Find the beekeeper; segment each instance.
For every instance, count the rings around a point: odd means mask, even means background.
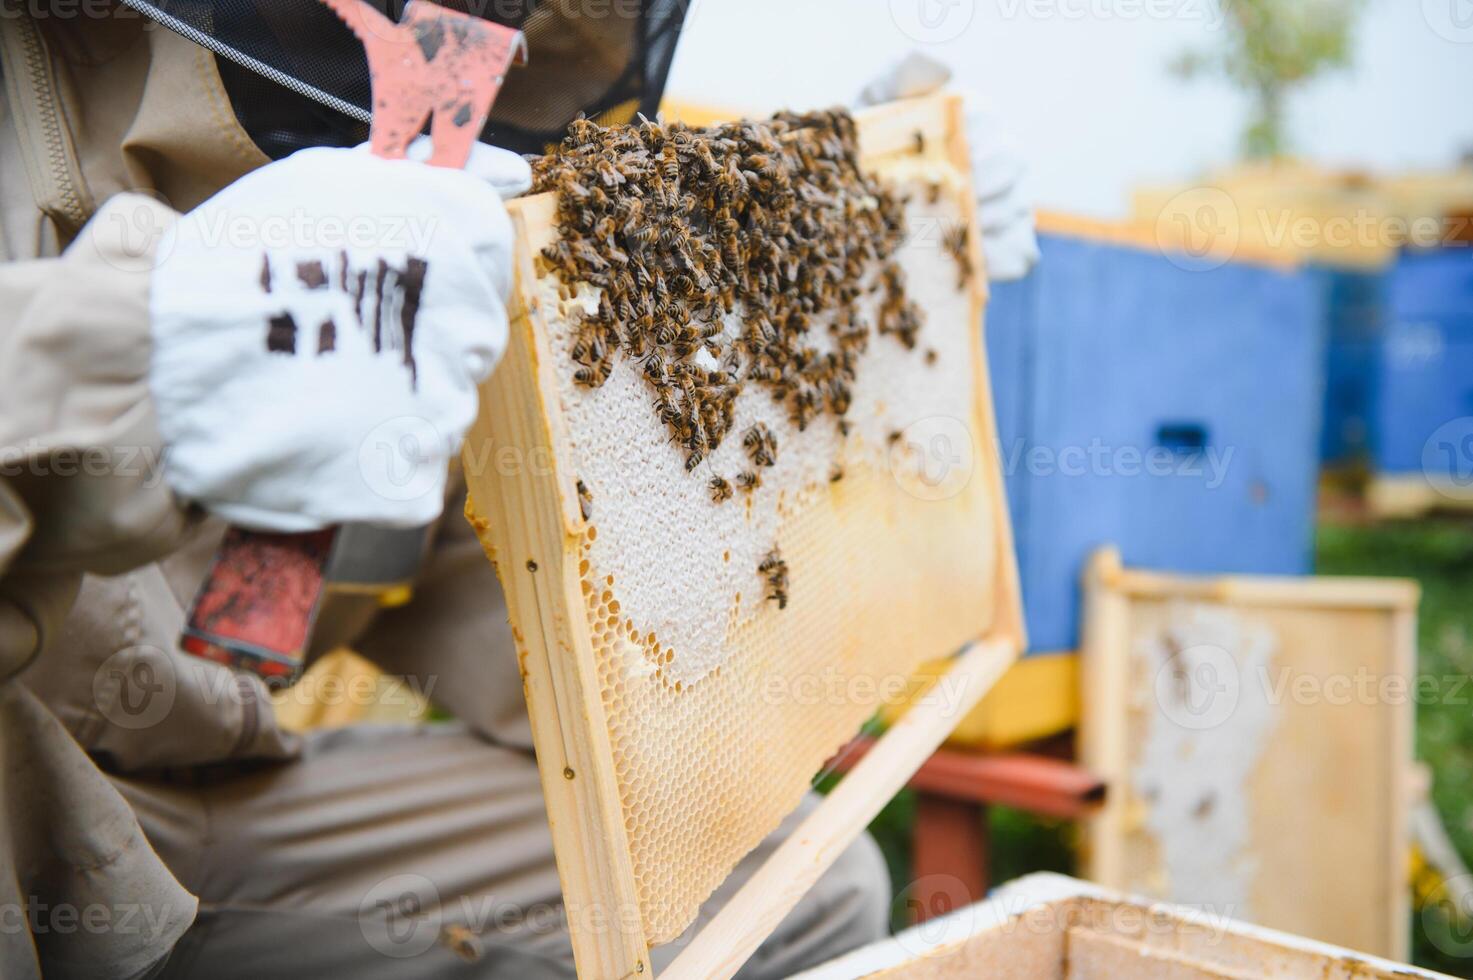
[[[450,464],[476,409],[475,385],[493,369],[505,345],[511,233],[502,200],[528,188],[528,167],[515,153],[479,146],[465,173],[378,159],[353,148],[367,133],[349,107],[368,105],[361,62],[312,0],[175,0],[167,5],[35,0],[0,17],[0,228],[7,259],[0,271],[0,759],[0,976],[23,977],[557,977],[573,969],[512,643],[494,572],[459,513],[464,492]],[[393,673],[436,679],[430,696],[459,721],[421,726],[360,726],[297,737],[280,730],[261,681],[177,652],[184,613],[228,520],[270,530],[374,520],[403,525],[433,519],[445,512],[412,602],[388,612],[324,608],[315,647],[349,644]],[[533,68],[509,81],[487,135],[506,148],[534,149],[582,110],[657,106],[680,21],[667,18],[608,39],[606,51],[557,53],[559,32],[529,21],[555,53],[540,62],[580,72],[582,101],[545,97],[557,71]],[[884,934],[890,901],[882,858],[867,837],[851,847],[755,957],[744,976],[784,976]],[[411,254],[429,263],[410,338],[370,344],[343,281],[349,270],[404,266]],[[382,490],[406,462],[430,478],[411,499]],[[429,421],[438,437],[406,447],[395,424],[406,416]],[[895,73],[876,99],[914,84],[915,66]],[[722,893],[733,889],[772,847],[771,841],[742,865]]]

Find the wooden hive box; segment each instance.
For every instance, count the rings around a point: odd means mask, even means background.
[[[801,429],[766,392],[744,389],[735,401],[736,433],[765,423],[781,448],[757,489],[717,502],[707,481],[741,472],[749,450],[733,435],[692,466],[656,417],[638,359],[618,359],[599,388],[573,382],[580,320],[599,307],[597,289],[565,280],[537,258],[558,240],[558,201],[549,193],[510,204],[518,239],[510,350],[483,392],[481,416],[466,441],[469,512],[507,592],[580,977],[620,978],[651,973],[648,947],[678,937],[716,886],[799,803],[815,774],[887,700],[902,697],[906,680],[921,661],[965,650],[929,700],[905,717],[669,969],[668,976],[728,976],[1014,658],[1023,643],[1020,605],[980,330],[986,287],[958,100],[943,96],[879,107],[856,116],[860,169],[906,197],[907,236],[893,256],[926,318],[914,350],[889,336],[874,336],[861,357],[846,431],[827,418]],[[787,564],[789,601],[781,609],[758,567],[776,549]],[[741,309],[726,317],[732,336],[740,329]]]
[[[1408,864],[1418,586],[1409,581],[1341,578],[1191,578],[1123,569],[1112,549],[1095,556],[1088,574],[1082,681],[1085,698],[1080,736],[1080,762],[1109,783],[1107,804],[1087,825],[1085,877],[1106,885],[1397,959],[1407,956],[1409,909]]]
[[[1229,916],[1131,898],[1094,885],[1051,874],[1036,874],[1004,885],[988,899],[792,978],[796,980],[975,980],[998,977],[1056,980],[1241,980],[1270,977],[1286,980],[1404,980],[1444,975],[1234,920]]]

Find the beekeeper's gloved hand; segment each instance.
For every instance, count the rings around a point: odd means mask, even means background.
[[[307,149],[248,174],[181,218],[161,241],[150,287],[153,347],[150,384],[166,449],[165,475],[175,493],[235,523],[260,530],[303,531],[349,521],[412,527],[432,522],[441,511],[448,462],[477,413],[477,385],[494,367],[507,345],[506,299],[512,284],[512,229],[502,199],[530,186],[529,166],[516,154],[478,145],[465,172],[373,157],[366,149]]]
[[[989,277],[994,281],[1007,281],[1023,278],[1039,258],[1032,207],[1023,194],[1022,181],[1027,168],[1020,149],[1013,137],[1000,129],[996,118],[978,93],[963,90],[967,129],[973,164],[973,177]],[[915,51],[866,86],[859,96],[859,105],[864,106],[935,93],[951,80],[951,71],[946,65]]]

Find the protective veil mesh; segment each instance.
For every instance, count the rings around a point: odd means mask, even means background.
[[[581,113],[608,122],[626,122],[640,112],[655,115],[690,0],[441,0],[440,5],[522,29],[527,37],[531,62],[510,72],[481,139],[522,153],[538,153],[561,138],[569,123]],[[235,112],[245,129],[268,155],[278,158],[305,147],[352,144],[366,139],[370,89],[365,54],[356,36],[318,0],[124,0],[129,6],[214,51]],[[381,10],[396,18],[404,5],[396,0],[369,0]]]

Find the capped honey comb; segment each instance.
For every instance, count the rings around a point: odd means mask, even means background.
[[[871,335],[847,364],[845,397],[804,412],[793,392],[824,386],[821,373],[779,390],[747,374],[762,359],[749,344],[753,281],[734,287],[735,303],[709,316],[708,340],[663,357],[661,378],[680,384],[679,362],[696,378],[735,386],[709,431],[692,420],[679,438],[640,351],[624,343],[629,318],[610,308],[611,285],[576,278],[565,191],[514,202],[519,272],[510,351],[488,386],[465,453],[473,519],[503,579],[520,650],[565,890],[631,892],[648,943],[677,938],[732,868],[798,804],[813,778],[925,659],[945,655],[1017,617],[1015,583],[980,339],[981,265],[965,162],[954,157],[956,106],[942,98],[863,115],[843,148],[871,184],[838,207],[887,210],[888,245],[864,251],[850,295],[814,315],[788,353],[805,365],[839,349],[831,323],[863,324]],[[628,185],[611,177],[603,190],[613,208]],[[693,416],[703,398],[671,397]],[[586,247],[627,245],[598,237]]]

